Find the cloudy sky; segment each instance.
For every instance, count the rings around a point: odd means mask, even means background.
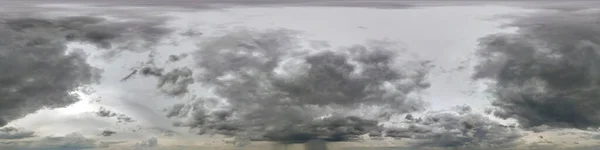
[[[26,0],[22,1],[0,1],[0,139],[0,149],[46,149],[50,150],[77,149],[353,149],[590,149],[600,145],[600,68],[600,12],[594,2],[507,2],[495,1],[477,2],[455,1],[332,1],[322,0],[252,1],[138,1],[130,0],[118,1]]]

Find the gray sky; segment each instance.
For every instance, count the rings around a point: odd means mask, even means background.
[[[232,144],[221,140],[231,140],[241,146],[249,141],[302,142],[312,139],[351,142],[363,135],[369,135],[373,138],[382,136],[393,146],[483,148],[504,148],[537,143],[542,139],[523,134],[544,129],[551,131],[532,135],[551,135],[559,130],[585,138],[597,134],[582,128],[597,126],[594,118],[584,118],[587,124],[567,119],[551,122],[553,117],[565,117],[566,112],[509,106],[518,102],[498,96],[501,86],[493,81],[518,82],[490,75],[489,80],[473,80],[474,72],[488,71],[475,66],[504,66],[505,63],[485,64],[476,53],[495,52],[512,56],[511,45],[495,49],[480,40],[501,33],[500,39],[527,34],[546,35],[546,32],[516,30],[531,22],[524,21],[499,28],[519,16],[535,15],[539,9],[494,5],[483,5],[462,1],[426,2],[392,1],[369,2],[355,1],[243,1],[175,1],[101,1],[80,1],[75,5],[65,1],[40,2],[36,1],[13,2],[5,0],[1,30],[11,37],[0,40],[0,57],[7,58],[1,67],[19,75],[0,76],[1,81],[13,80],[18,82],[4,82],[8,88],[0,88],[6,96],[0,115],[8,124],[0,134],[0,141],[8,148],[60,147],[66,145],[77,149],[105,147],[111,145],[140,148],[180,145],[199,146]],[[563,14],[575,22],[590,23],[577,12]],[[560,23],[564,21],[541,17],[531,17],[533,23]],[[237,138],[210,139],[209,134],[232,135]],[[498,107],[493,116],[484,114],[485,109],[494,106]],[[504,62],[505,57],[490,57],[488,63]],[[577,112],[581,116],[594,116],[595,110]],[[510,128],[511,123],[520,123],[529,126]],[[576,127],[582,130],[563,131],[562,127]],[[552,110],[558,106],[539,103],[535,107],[548,106]],[[86,85],[91,91],[83,92],[77,85]],[[422,4],[444,6],[438,7],[411,7]],[[98,116],[100,108],[107,110],[106,115]],[[220,3],[239,7],[219,7]],[[73,100],[73,90],[81,100]],[[106,137],[100,133],[117,132]],[[549,8],[560,3],[546,3]],[[509,105],[492,104],[491,100]],[[582,145],[595,142],[582,140]],[[542,37],[530,41],[549,40]],[[34,64],[43,64],[39,71]],[[581,2],[569,6],[580,7]],[[97,76],[98,84],[91,83]],[[566,136],[557,135],[557,141]],[[66,16],[86,16],[72,18]]]

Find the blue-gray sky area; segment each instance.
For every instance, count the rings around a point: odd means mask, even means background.
[[[150,0],[93,1],[88,0],[18,1],[0,1],[0,141],[0,149],[20,150],[41,149],[295,149],[317,150],[372,149],[591,149],[600,145],[600,87],[600,61],[600,12],[595,1],[361,1],[292,0],[276,1],[252,0],[247,1],[185,0],[166,1]]]

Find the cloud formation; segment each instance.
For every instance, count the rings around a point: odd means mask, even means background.
[[[187,103],[176,105],[166,110],[167,117],[184,118],[175,125],[192,127],[202,134],[219,134],[236,136],[252,140],[264,140],[286,142],[305,142],[312,139],[335,141],[349,140],[370,132],[378,132],[378,121],[392,115],[423,110],[426,105],[422,100],[408,96],[429,87],[429,83],[425,81],[429,66],[428,61],[412,60],[401,60],[401,50],[392,43],[384,41],[374,41],[364,45],[356,45],[335,50],[304,50],[299,47],[302,41],[296,38],[297,32],[285,30],[252,31],[243,30],[218,37],[211,38],[199,44],[200,50],[192,54],[197,63],[194,69],[196,81],[205,86],[210,87],[215,97],[198,97]],[[361,112],[361,110],[382,110],[375,112]]]
[[[100,107],[98,111],[95,112],[96,115],[100,117],[116,117],[117,123],[127,123],[134,122],[136,121],[132,118],[124,114],[119,114],[108,109],[104,107]]]
[[[173,55],[169,55],[167,61],[162,66],[156,65],[154,53],[151,53],[147,61],[142,64],[141,69],[132,69],[134,70],[120,81],[124,82],[135,75],[139,74],[146,77],[154,77],[158,80],[157,87],[162,93],[171,96],[181,96],[187,94],[189,91],[188,87],[195,82],[192,69],[186,67],[174,68],[166,72],[164,67],[170,63],[178,61],[188,56],[188,54]]]
[[[73,92],[87,85],[98,82],[100,70],[89,65],[86,60],[87,54],[79,50],[67,51],[67,42],[83,42],[92,44],[105,49],[110,49],[106,54],[115,54],[123,50],[137,51],[141,48],[149,48],[158,42],[164,36],[170,32],[170,30],[159,26],[159,22],[149,21],[126,21],[116,22],[97,17],[77,16],[76,17],[48,18],[10,18],[1,20],[0,25],[0,49],[0,68],[5,72],[0,75],[0,126],[43,108],[55,108],[67,106],[79,100],[78,96]]]
[[[517,129],[511,128],[500,124],[479,113],[472,112],[469,106],[460,106],[451,110],[430,112],[423,115],[419,118],[413,119],[407,119],[398,127],[387,128],[383,133],[384,137],[405,138],[409,138],[417,141],[410,144],[419,148],[428,147],[446,147],[466,149],[497,148],[513,148],[518,142],[522,135]]]
[[[600,70],[598,64],[600,64],[600,29],[597,17],[598,12],[582,11],[560,11],[556,12],[543,12],[524,17],[519,17],[507,27],[517,27],[518,31],[513,34],[494,34],[480,39],[480,48],[477,54],[482,58],[473,77],[477,79],[491,79],[496,82],[490,87],[495,98],[493,104],[497,109],[494,114],[502,118],[514,118],[518,120],[521,126],[528,128],[543,125],[554,127],[572,127],[584,129],[590,127],[598,127],[600,123],[600,85]]]
[[[27,131],[23,129],[19,129],[12,127],[3,127],[5,128],[0,128],[0,139],[21,139],[35,137],[35,132],[29,131]]]
[[[85,62],[85,54],[78,52],[66,53],[66,40],[63,33],[56,28],[47,28],[51,22],[33,19],[18,19],[16,20],[7,20],[2,24],[0,24],[0,33],[4,35],[0,41],[0,67],[4,72],[0,77],[0,120],[4,123],[17,119],[44,107],[64,107],[77,101],[78,99],[76,95],[69,93],[84,85],[92,83],[99,77],[94,73],[95,69]],[[1,127],[6,124],[0,124]]]
[[[105,136],[112,136],[113,134],[117,134],[117,132],[116,131],[108,130],[103,130],[100,134],[100,135]]]
[[[112,117],[117,116],[117,113],[111,111],[103,107],[100,107],[98,111],[96,113],[97,116],[104,117]]]

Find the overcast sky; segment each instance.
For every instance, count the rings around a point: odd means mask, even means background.
[[[28,0],[23,2],[1,1],[0,33],[7,36],[0,38],[0,69],[7,70],[0,77],[0,125],[0,148],[15,149],[97,149],[121,147],[132,149],[169,149],[175,147],[226,147],[259,148],[265,143],[310,143],[306,147],[320,147],[313,140],[329,141],[329,149],[367,146],[415,148],[419,149],[448,147],[468,149],[575,148],[596,146],[600,137],[596,132],[600,123],[598,116],[597,80],[600,75],[595,64],[599,55],[597,19],[598,10],[585,8],[596,4],[582,2],[572,3],[547,3],[534,7],[528,3],[499,2],[495,1],[474,3],[462,1],[426,2],[396,1],[264,1],[143,1],[43,1]]]

